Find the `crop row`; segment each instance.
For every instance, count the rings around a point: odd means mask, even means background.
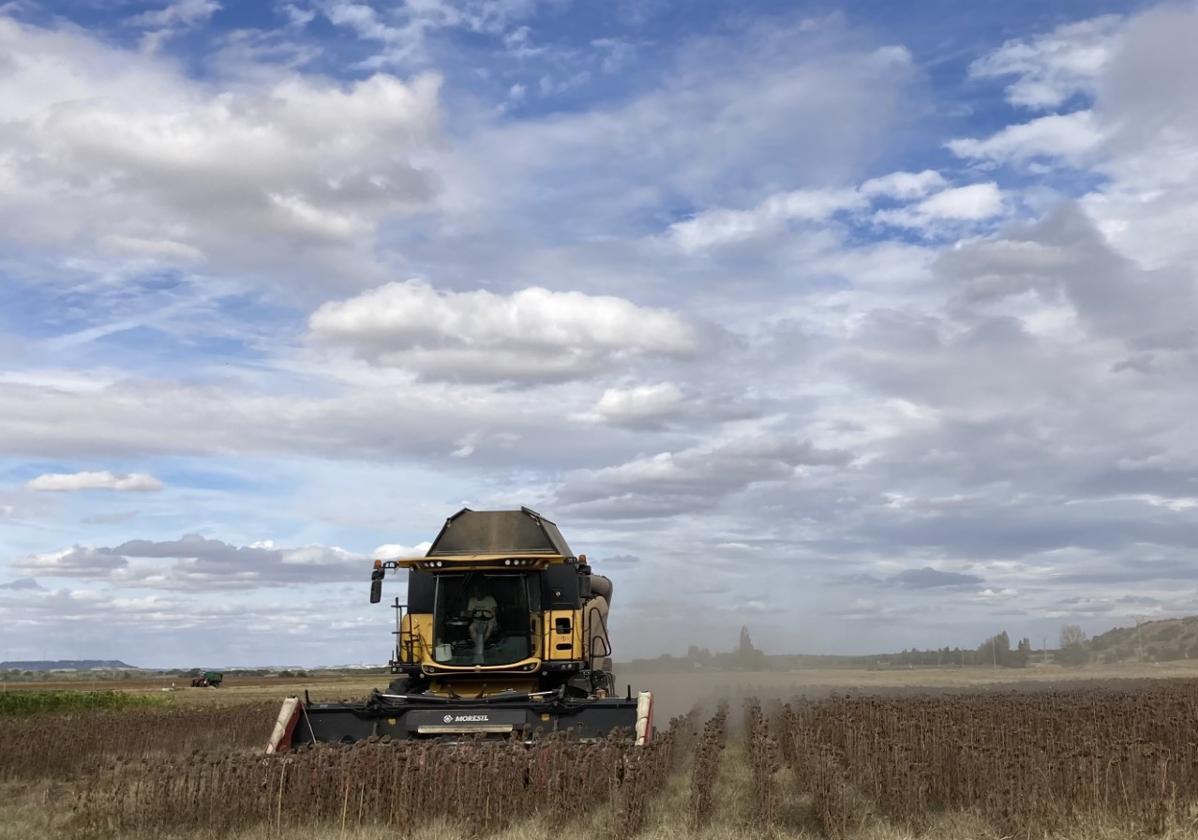
[[[1025,836],[1060,830],[1084,816],[1102,815],[1139,830],[1158,832],[1185,821],[1198,805],[1198,697],[1192,684],[1163,684],[1133,691],[1107,690],[886,697],[843,696],[817,700],[800,699],[780,709],[773,722],[783,756],[829,837],[844,837],[869,812],[881,813],[889,821],[919,832],[938,813],[962,809],[978,813],[1003,832]],[[755,751],[763,744],[759,723]]]
[[[332,827],[383,826],[403,832],[442,817],[476,834],[498,830],[518,820],[543,815],[552,820],[576,819],[605,804],[610,805],[618,836],[631,836],[642,828],[649,803],[669,775],[673,759],[673,730],[662,733],[648,747],[634,747],[624,738],[584,744],[558,736],[534,743],[479,741],[451,744],[373,739],[345,747],[326,745],[273,756],[231,752],[117,762],[87,777],[77,786],[74,825],[84,836],[194,828],[219,833],[262,826],[281,832],[292,826],[320,824]]]
[[[89,770],[95,762],[156,756],[186,755],[197,750],[259,748],[265,744],[277,710],[276,704],[253,703],[222,707],[188,708],[153,708],[117,711],[85,711],[53,714],[0,717],[0,780],[47,778],[68,779]]]

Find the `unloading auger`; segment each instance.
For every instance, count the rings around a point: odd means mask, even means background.
[[[395,739],[463,737],[477,735],[531,739],[543,733],[568,729],[579,739],[598,739],[622,729],[640,745],[652,738],[652,693],[645,691],[618,696],[612,670],[607,618],[612,592],[611,580],[593,572],[584,555],[574,556],[555,524],[527,508],[504,511],[460,511],[449,518],[424,557],[373,561],[370,602],[380,603],[387,570],[407,570],[407,603],[395,598],[396,623],[391,686],[356,703],[321,703],[293,697],[284,702],[267,752],[318,742],[348,743],[378,735]]]

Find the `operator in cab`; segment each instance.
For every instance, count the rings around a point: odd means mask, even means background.
[[[482,580],[477,579],[471,583],[466,611],[466,615],[470,619],[469,632],[475,648],[475,664],[483,664],[485,644],[496,636],[499,630],[497,621],[498,607],[496,599],[488,593]]]

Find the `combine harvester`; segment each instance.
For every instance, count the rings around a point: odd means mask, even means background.
[[[396,643],[390,671],[397,675],[386,692],[376,690],[360,703],[324,703],[291,697],[285,701],[267,749],[270,753],[317,742],[348,743],[380,735],[394,739],[449,738],[480,735],[532,739],[538,734],[568,729],[579,739],[598,739],[622,728],[640,745],[652,738],[652,695],[648,691],[617,697],[606,618],[613,588],[610,579],[593,573],[584,555],[574,556],[555,524],[527,508],[513,511],[460,511],[449,518],[424,557],[374,561],[370,600],[379,603],[387,569],[407,570],[407,604],[395,599]]]

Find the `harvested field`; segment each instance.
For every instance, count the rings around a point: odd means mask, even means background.
[[[559,738],[534,743],[474,742],[454,745],[377,741],[346,747],[325,746],[267,758],[259,752],[275,710],[273,704],[221,704],[206,708],[149,708],[0,718],[1,836],[240,838],[275,837],[550,837],[576,830],[623,837],[663,838],[761,836],[807,838],[1105,838],[1192,837],[1198,828],[1198,680],[1164,680],[1107,686],[1041,686],[1033,690],[971,690],[772,693],[702,704],[662,726],[652,747],[639,749],[615,740],[586,745]]]

